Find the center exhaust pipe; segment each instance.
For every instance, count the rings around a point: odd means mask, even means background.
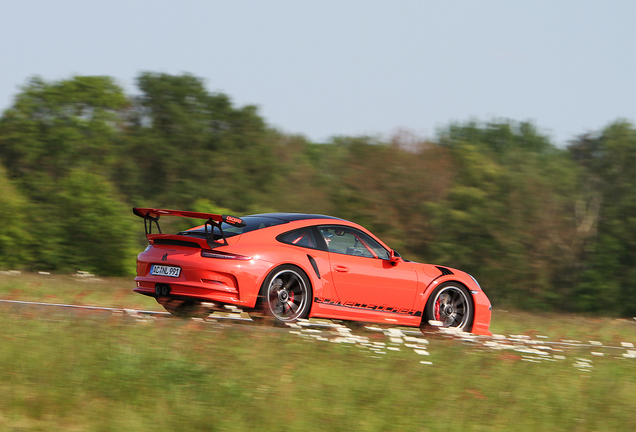
[[[169,285],[165,284],[156,284],[155,289],[155,295],[165,297],[170,295],[171,289]]]

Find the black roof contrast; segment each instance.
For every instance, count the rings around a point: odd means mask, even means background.
[[[294,221],[312,219],[328,219],[336,221],[343,220],[335,217],[320,215],[296,213],[265,213],[267,214],[245,215],[241,219],[246,225],[239,227],[231,225],[224,222],[221,225],[222,233],[218,227],[213,227],[214,236],[214,240],[231,237],[268,227],[285,224]],[[188,230],[179,232],[178,234],[187,236],[204,237],[206,234],[205,226],[200,226]]]
[[[293,213],[263,213],[265,214],[248,215],[251,217],[266,217],[278,219],[283,220],[288,222],[301,220],[312,219],[325,219],[344,220],[331,216],[321,215],[315,214]]]

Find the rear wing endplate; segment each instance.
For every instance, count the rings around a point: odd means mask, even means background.
[[[218,228],[221,234],[223,241],[222,245],[228,245],[227,241],[223,232],[221,224],[224,223],[237,227],[243,227],[247,225],[242,219],[232,216],[198,212],[175,210],[151,208],[133,208],[133,213],[138,216],[144,219],[144,225],[146,236],[152,235],[152,224],[154,223],[159,233],[162,234],[159,222],[160,216],[172,216],[201,219],[206,220],[205,225],[205,234],[208,245],[212,248],[214,243],[218,246],[219,242],[214,240],[214,227]]]

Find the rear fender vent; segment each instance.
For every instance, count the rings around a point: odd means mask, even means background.
[[[435,267],[442,272],[442,275],[453,275],[454,273],[449,269],[444,267],[438,266]]]
[[[198,243],[189,241],[169,239],[155,239],[154,242],[155,245],[167,245],[172,246],[189,247],[194,248],[201,249],[201,247]]]

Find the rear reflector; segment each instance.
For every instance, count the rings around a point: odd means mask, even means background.
[[[201,257],[212,258],[222,259],[239,260],[251,260],[252,257],[235,254],[226,252],[209,250],[201,250]]]

